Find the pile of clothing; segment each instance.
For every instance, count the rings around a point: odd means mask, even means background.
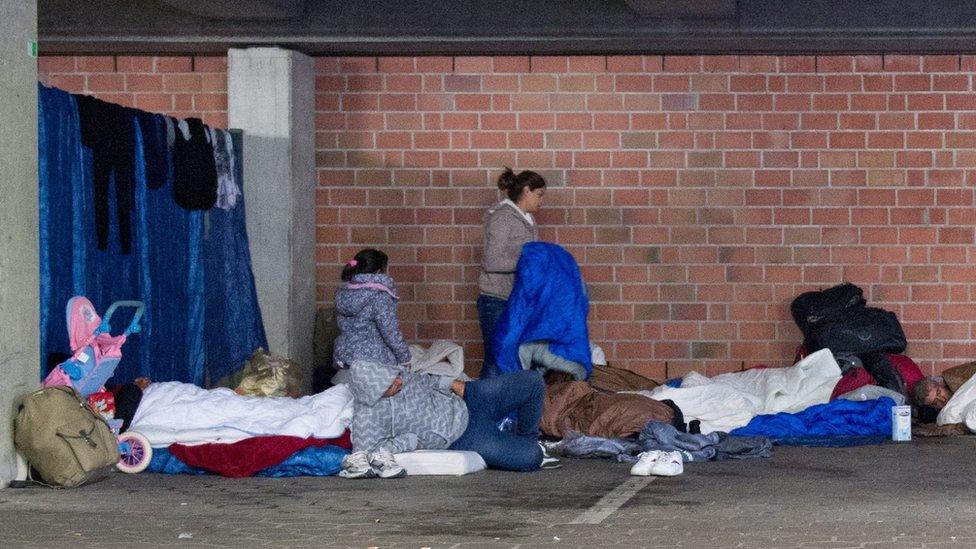
[[[829,349],[839,364],[843,376],[831,396],[836,398],[869,385],[886,389],[864,395],[888,396],[900,404],[904,403],[914,385],[924,377],[917,364],[904,354],[908,342],[896,314],[879,308],[868,307],[861,288],[848,282],[828,289],[803,293],[791,302],[791,312],[794,320],[805,338],[797,353],[797,359],[817,350]]]
[[[151,383],[143,393],[130,428],[146,437],[154,449],[149,471],[169,473],[213,473],[235,477],[256,475],[277,476],[309,475],[324,476],[336,474],[340,469],[340,463],[350,447],[348,429],[352,415],[352,395],[343,384],[318,394],[301,398],[244,396],[226,388],[207,390],[194,385],[176,382]]]

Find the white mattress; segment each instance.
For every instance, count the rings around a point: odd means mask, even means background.
[[[484,470],[486,465],[482,457],[474,451],[426,450],[418,450],[413,452],[399,453],[395,455],[396,462],[407,470],[407,475],[443,475],[458,476]]]

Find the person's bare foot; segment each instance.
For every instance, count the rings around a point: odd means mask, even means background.
[[[140,377],[135,379],[133,383],[141,389],[144,390],[151,384],[150,378],[146,377]]]

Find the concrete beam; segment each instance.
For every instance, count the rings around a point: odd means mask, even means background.
[[[0,487],[5,487],[15,476],[15,453],[12,434],[13,419],[20,397],[39,386],[39,228],[37,143],[37,60],[28,54],[28,41],[36,39],[37,27],[36,2],[32,0],[0,1],[0,99],[0,165],[3,169],[3,191],[0,195],[0,325],[2,332],[0,339]]]
[[[316,180],[314,150],[314,88],[313,59],[302,54],[278,48],[231,49],[228,53],[228,120],[231,127],[243,130],[243,171],[249,240],[257,293],[271,352],[288,357],[300,363],[310,388],[312,363],[312,335],[315,307],[314,263],[315,239],[314,209]]]
[[[688,0],[681,2],[675,2],[671,0],[625,0],[628,6],[641,16],[651,18],[729,18],[734,16],[736,12],[736,0]]]
[[[395,0],[307,2],[301,18],[257,20],[210,18],[173,9],[170,4],[114,0],[40,0],[42,11],[40,21],[43,53],[224,53],[228,47],[274,45],[313,55],[668,54],[730,54],[973,53],[976,49],[976,3],[956,0],[758,0],[629,0],[621,2],[596,2],[588,0]],[[191,0],[169,0],[185,4]]]
[[[304,10],[305,0],[210,0],[203,2],[196,0],[162,0],[167,4],[187,13],[209,18],[228,19],[264,20],[273,19],[295,19],[301,17]]]

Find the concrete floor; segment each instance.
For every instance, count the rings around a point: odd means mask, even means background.
[[[976,436],[844,449],[777,448],[773,459],[688,465],[683,477],[646,479],[629,476],[627,465],[603,461],[566,460],[563,469],[527,474],[484,472],[460,478],[415,477],[399,480],[347,480],[336,478],[259,479],[116,474],[106,481],[76,490],[21,489],[0,491],[0,539],[3,547],[80,545],[93,547],[176,546],[248,547],[267,546],[350,546],[354,547],[511,546],[823,547],[976,547]],[[609,514],[629,493],[637,492]]]

